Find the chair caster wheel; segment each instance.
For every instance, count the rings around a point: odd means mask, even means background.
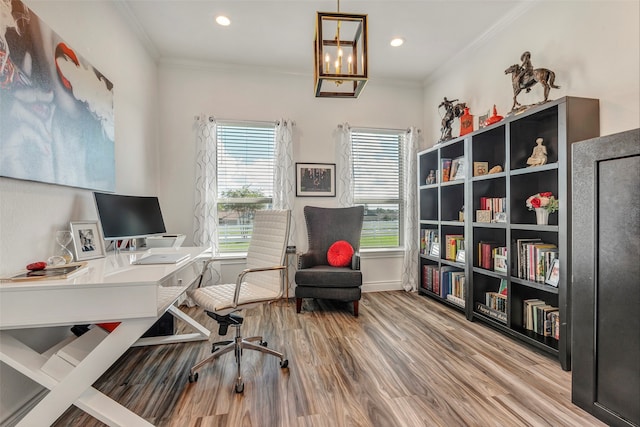
[[[280,367],[283,368],[283,369],[288,367],[288,359],[283,359],[285,360],[280,361]]]
[[[244,389],[244,383],[240,383],[242,384],[236,384],[235,387],[235,392],[239,394],[239,393],[243,393]]]
[[[188,378],[190,384],[191,383],[197,382],[198,378],[198,374],[197,372],[194,374],[190,374]]]
[[[261,341],[259,344],[264,347],[267,347],[268,345],[269,344],[265,341]]]

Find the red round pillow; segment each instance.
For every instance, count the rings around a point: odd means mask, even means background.
[[[327,257],[329,265],[336,267],[348,267],[351,263],[352,257],[354,253],[354,249],[349,242],[342,240],[337,241],[331,245],[327,253]]]

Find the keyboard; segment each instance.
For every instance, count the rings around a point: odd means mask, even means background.
[[[171,253],[160,253],[148,255],[136,260],[131,264],[140,265],[165,264],[175,264],[179,262],[189,258],[189,254]]]

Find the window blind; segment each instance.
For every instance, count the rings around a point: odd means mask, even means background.
[[[274,155],[275,126],[271,124],[238,124],[222,122],[218,124],[217,129],[218,156],[217,163],[218,195],[221,200],[225,192],[247,188],[253,191],[261,193],[265,198],[272,199],[273,195]]]
[[[364,205],[366,209],[365,224],[363,230],[362,247],[398,247],[401,243],[401,223],[403,204],[403,181],[402,142],[405,134],[400,131],[352,130],[352,151],[354,190],[354,202],[359,205]]]

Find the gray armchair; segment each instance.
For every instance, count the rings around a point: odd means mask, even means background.
[[[304,206],[304,214],[307,228],[309,249],[306,253],[300,255],[298,259],[298,269],[295,275],[296,312],[301,312],[302,298],[330,299],[344,301],[353,301],[354,316],[358,316],[358,305],[361,297],[362,275],[360,268],[359,246],[364,214],[364,207],[360,206],[345,208],[325,208]],[[340,240],[344,240],[350,243],[355,252],[352,258],[350,267],[335,267],[328,264],[327,253],[331,245]]]

